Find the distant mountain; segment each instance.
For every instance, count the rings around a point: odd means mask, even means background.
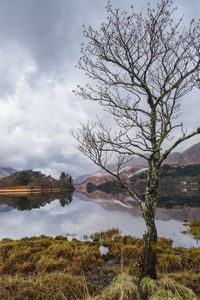
[[[86,174],[82,175],[78,177],[73,180],[74,182],[75,183],[82,182],[91,176],[93,175],[91,174]]]
[[[164,164],[167,164],[172,165],[176,164],[180,166],[184,166],[191,165],[200,164],[200,143],[196,143],[198,144],[195,144],[186,150],[182,152],[174,152],[170,153],[166,160],[165,159]],[[138,158],[134,158],[124,165],[131,167],[132,167],[136,169],[141,169],[147,167],[147,164],[145,160],[139,157]]]
[[[171,153],[165,161],[165,163],[170,165],[175,164],[182,166],[198,164],[200,164],[200,143],[196,143],[198,144],[195,144],[183,152],[181,153],[177,152]]]
[[[16,173],[17,171],[18,170],[8,167],[0,167],[0,179]]]
[[[197,143],[181,153],[179,152],[172,152],[164,162],[164,164],[184,166],[191,165],[200,164],[200,143]],[[79,177],[79,181],[76,180],[76,181],[75,185],[77,190],[84,192],[86,191],[86,187],[88,183],[91,183],[95,185],[100,185],[108,181],[113,181],[113,177],[101,169],[100,171],[90,175],[91,176],[86,176],[81,182],[81,177]],[[129,178],[140,171],[145,170],[147,166],[147,163],[145,159],[138,157],[139,158],[135,157],[134,158],[129,161],[130,162],[125,163],[121,169],[121,174]],[[112,167],[112,171],[116,171],[116,167]]]

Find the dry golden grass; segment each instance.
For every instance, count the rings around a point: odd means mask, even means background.
[[[139,299],[137,295],[142,293],[144,300],[147,292],[145,292],[148,286],[148,292],[152,299],[181,299],[182,295],[182,285],[191,289],[200,297],[200,248],[192,248],[188,249],[180,248],[172,248],[172,241],[164,238],[158,240],[157,250],[158,248],[158,281],[147,281],[142,281],[141,287],[139,281],[140,276],[143,246],[143,240],[129,236],[117,236],[112,229],[113,236],[110,231],[101,235],[100,239],[94,238],[93,242],[74,239],[70,242],[64,237],[60,236],[54,238],[45,236],[28,238],[24,238],[18,241],[14,241],[10,239],[3,239],[0,243],[0,299],[83,299],[123,299]],[[108,254],[101,255],[99,250],[100,245],[108,246]],[[183,288],[184,292],[187,297],[192,297],[192,292]],[[174,282],[178,283],[175,293],[173,291]],[[164,281],[166,276],[176,281]],[[164,291],[168,284],[170,287],[170,291]],[[114,298],[107,298],[112,294]]]
[[[72,276],[58,272],[54,272],[49,274],[45,274],[36,278],[33,276],[25,277],[27,278],[17,276],[13,277],[7,276],[0,278],[0,295],[2,300],[26,300],[35,300],[39,299],[44,300],[57,299],[61,300],[62,299],[70,300],[83,299],[87,299],[87,293],[85,289],[85,284],[82,277],[78,277]]]

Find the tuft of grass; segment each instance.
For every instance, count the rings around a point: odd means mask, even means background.
[[[194,291],[196,295],[198,295],[200,299],[200,273],[197,274],[197,273],[185,271],[183,272],[174,273],[167,275],[171,278],[184,285],[188,287]]]
[[[160,271],[164,273],[169,273],[183,270],[183,266],[181,257],[173,253],[167,253],[165,254],[161,254],[158,258],[158,263]]]
[[[122,247],[121,258],[121,270],[129,270],[127,271],[131,274],[139,277],[141,273],[142,259],[142,248],[137,246],[138,245],[126,245]]]
[[[63,271],[66,267],[66,260],[60,257],[58,259],[54,259],[50,257],[43,255],[40,259],[36,264],[36,269],[38,273],[48,273],[53,272],[57,270]]]
[[[198,218],[194,220],[188,224],[187,225],[189,226],[189,230],[186,232],[193,235],[194,239],[200,240],[200,218]]]
[[[153,280],[149,278],[143,278],[141,282],[140,283],[140,291],[144,299],[148,299],[153,295],[155,295],[158,289],[157,281],[155,280]]]
[[[200,248],[191,247],[191,248],[186,249],[183,255],[183,264],[185,265],[185,269],[190,270],[194,272],[200,272]]]
[[[92,239],[94,241],[101,241],[107,239],[111,239],[115,237],[115,236],[119,236],[120,234],[120,232],[118,228],[113,228],[111,229],[106,231],[102,231],[94,233],[90,235],[90,239]],[[85,238],[86,240],[86,236],[84,236]]]
[[[94,300],[139,300],[143,299],[154,300],[197,300],[197,298],[193,291],[187,287],[166,276],[158,280],[154,280],[149,278],[143,278],[140,283],[137,278],[129,275],[125,273],[120,273],[106,289],[104,289],[102,293],[94,298]]]
[[[106,299],[113,300],[138,300],[141,298],[140,297],[137,284],[137,279],[125,273],[120,273],[114,280],[111,285],[106,288],[101,295],[95,297],[94,299],[97,300],[108,300]]]
[[[197,298],[193,291],[187,287],[168,277],[163,277],[162,279],[158,280],[157,281],[149,278],[145,278],[141,281],[140,285],[141,295],[142,299],[155,300],[167,300],[171,299],[178,300],[197,300]]]
[[[158,255],[161,254],[171,253],[172,251],[172,245],[173,241],[170,239],[160,237],[159,239],[158,237],[157,250]]]

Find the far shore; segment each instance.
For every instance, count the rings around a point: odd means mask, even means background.
[[[36,187],[28,186],[12,186],[10,187],[4,187],[0,188],[0,195],[10,195],[15,196],[25,195],[23,196],[30,194],[39,194],[43,192],[57,192],[66,191],[69,189],[53,188],[43,188],[35,186]]]

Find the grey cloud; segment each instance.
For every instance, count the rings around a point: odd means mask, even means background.
[[[30,52],[36,60],[39,66],[46,68],[57,61],[62,60],[63,56],[61,52],[64,47],[60,47],[63,38],[63,34],[67,35],[67,31],[64,23],[64,28],[61,27],[62,21],[61,17],[62,13],[62,8],[64,1],[55,1],[49,0],[37,1],[16,0],[18,1],[1,1],[1,16],[0,20],[1,30],[1,37],[11,42],[16,39],[21,44],[29,49]]]
[[[94,23],[98,24],[105,20],[105,9],[106,1],[79,0],[75,1],[57,0],[34,0],[29,1],[25,0],[18,0],[14,1],[8,0],[0,1],[0,37],[4,42],[9,43],[17,42],[19,47],[21,45],[28,50],[30,55],[35,62],[39,73],[44,72],[52,73],[56,72],[56,76],[59,76],[58,71],[61,71],[63,67],[71,65],[72,62],[75,63],[75,57],[79,55],[79,51],[82,35],[82,24]],[[115,1],[115,5],[119,5],[120,1]],[[131,4],[131,0],[126,2]]]
[[[91,172],[97,168],[75,149],[75,142],[68,133],[70,129],[77,129],[80,122],[86,122],[90,119],[94,120],[97,112],[104,119],[109,119],[98,107],[98,105],[87,102],[73,96],[71,91],[80,82],[84,82],[84,74],[80,73],[74,68],[80,55],[80,46],[83,39],[82,24],[91,25],[99,29],[99,24],[106,20],[106,13],[104,8],[107,2],[106,0],[78,0],[74,1],[58,0],[0,0],[0,39],[1,43],[0,56],[0,137],[0,166],[10,166],[19,169],[27,168],[40,169],[57,177],[61,171],[66,171],[75,176]],[[183,103],[183,119],[186,119],[186,125],[191,129],[198,124],[199,112],[193,108],[197,106],[198,92],[192,94],[189,103],[187,98]],[[180,7],[180,14],[184,13],[188,21],[193,16],[197,16],[200,9],[198,0],[193,0],[189,5],[187,0],[179,1],[174,1]],[[146,1],[134,0],[111,0],[113,6],[128,10],[132,3],[139,10],[141,5],[146,6]]]
[[[107,2],[100,0],[96,1],[90,0],[85,1],[78,0],[74,1],[58,0],[29,0],[18,0],[14,1],[8,0],[2,0],[0,3],[0,36],[3,42],[10,43],[16,42],[26,48],[32,58],[36,64],[38,73],[37,71],[32,78],[39,76],[40,72],[46,72],[52,75],[56,73],[56,77],[59,77],[59,71],[61,74],[64,68],[76,62],[76,57],[79,56],[79,49],[82,36],[82,31],[81,24],[87,24],[98,25],[105,20],[106,14],[104,8]],[[143,3],[140,1],[135,1],[127,0],[122,2],[118,0],[112,2],[114,6],[128,9],[132,3],[138,8]],[[184,7],[188,8],[188,4],[185,0]],[[193,5],[193,11],[195,12],[195,5]],[[146,1],[143,1],[144,5],[146,6]],[[194,4],[198,5],[195,0]],[[12,46],[16,47],[16,44]]]

